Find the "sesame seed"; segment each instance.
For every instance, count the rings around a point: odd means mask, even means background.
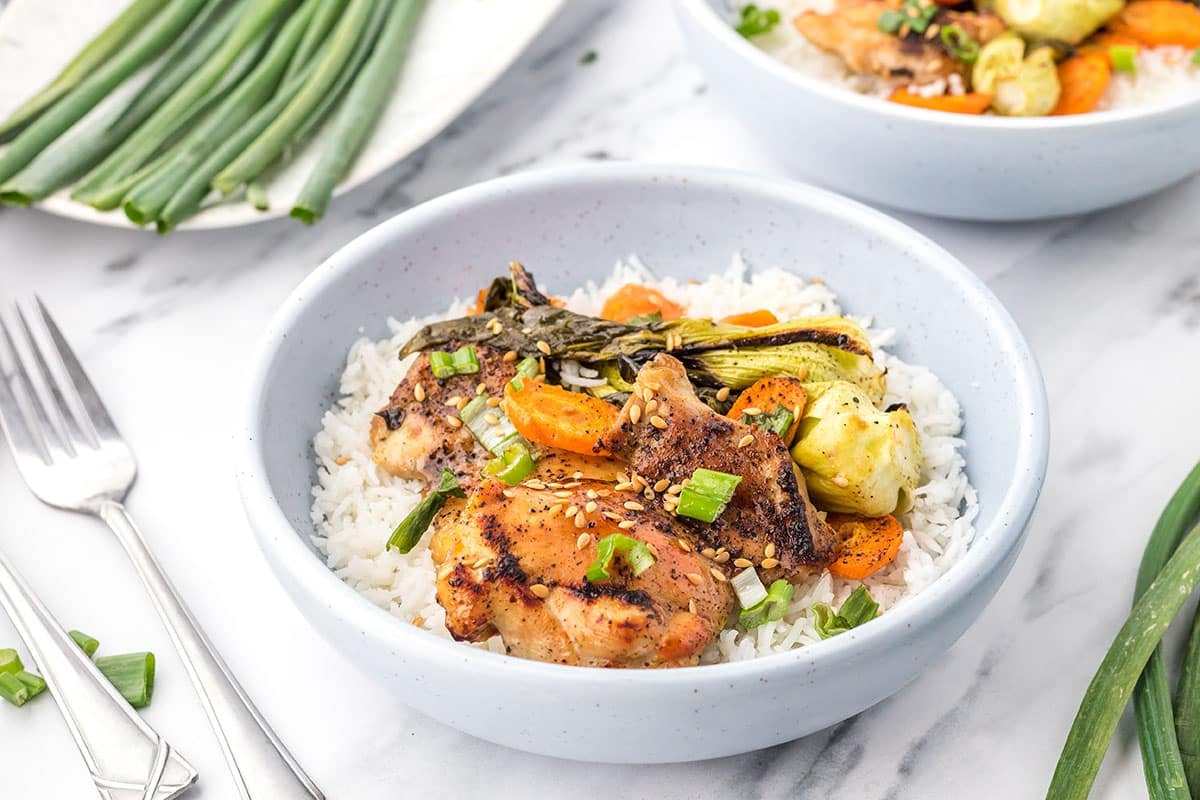
[[[489,397],[486,403],[487,407],[498,407],[501,401],[499,397]]]
[[[586,491],[586,496],[590,499],[594,500],[599,496],[596,490],[590,489]]]
[[[635,511],[642,511],[646,508],[642,504],[634,501],[626,501],[623,505],[624,509]]]
[[[552,515],[556,515],[563,510],[563,503],[556,503],[547,508],[547,513]]]
[[[719,582],[725,582],[728,580],[724,573],[714,567],[709,569],[709,571],[713,578]]]
[[[649,483],[644,477],[634,472],[631,477],[631,481],[634,485],[635,489],[639,490],[639,491],[649,485]]]
[[[746,434],[738,441],[737,446],[739,448],[743,448],[753,443],[754,439],[753,434]]]
[[[627,481],[624,482],[618,483],[614,486],[615,491],[622,492],[634,488],[634,483]]]
[[[350,461],[349,457],[345,456],[339,456],[334,459],[334,463],[339,466],[343,466]]]
[[[619,522],[617,527],[624,530],[628,530],[634,527],[636,523],[632,520],[624,520]]]
[[[478,559],[472,564],[473,568],[477,569],[481,568],[487,564],[489,560],[489,558],[485,556]]]
[[[576,542],[577,550],[582,550],[590,543],[591,539],[590,535],[586,533],[581,533]]]
[[[678,548],[683,552],[689,552],[691,548],[687,541],[681,538],[677,538],[675,542]]]
[[[647,387],[643,387],[642,392],[642,399],[647,402],[655,398],[652,390]]]
[[[599,490],[589,490],[588,496],[591,497],[605,498],[611,495],[610,491],[606,489]]]
[[[706,547],[700,551],[703,556],[710,558],[712,558],[716,555],[716,551],[710,547]]]
[[[508,350],[503,356],[503,361],[511,363],[517,360],[518,354],[516,350]]]
[[[925,35],[925,39],[932,40],[938,33],[941,27],[937,24],[931,24],[927,29]]]
[[[697,586],[703,583],[703,576],[698,573],[687,573],[686,578],[692,583]]]
[[[515,490],[510,489],[506,489],[501,493],[507,498],[512,498],[516,496]]]
[[[726,551],[726,549],[723,545],[722,547],[717,547],[716,552],[718,555]]]
[[[725,553],[720,553],[713,559],[718,563],[725,563],[729,561],[731,557],[730,553],[724,552]]]
[[[768,542],[764,548],[764,556],[769,558],[774,556],[776,552],[776,545],[772,542]]]
[[[608,510],[601,512],[603,517],[610,520],[614,521],[618,521],[622,519],[619,515]]]
[[[741,568],[745,568],[752,567],[753,563],[749,559],[743,558],[739,558],[734,560],[734,566]]]
[[[653,543],[646,543],[647,548],[655,559],[655,560],[659,560],[660,556],[658,551],[656,547]]]
[[[801,366],[797,368],[795,377],[800,380],[803,380],[807,378],[809,373],[809,368],[806,366]]]
[[[437,580],[443,580],[453,572],[455,568],[455,563],[447,562],[438,569],[437,576]]]
[[[623,483],[629,481],[629,477],[623,472],[618,472],[615,479],[617,483]]]
[[[545,355],[550,355],[552,351],[550,345],[543,340],[539,340],[536,344],[537,349]]]
[[[742,411],[744,415],[751,416],[758,416],[763,413],[762,409],[757,407],[748,407]]]
[[[582,485],[580,481],[574,481],[562,484],[562,488],[567,489],[572,489],[577,488]]]
[[[468,399],[464,397],[460,397],[456,404],[457,408],[461,411],[467,405]]]
[[[526,487],[537,490],[541,490],[546,488],[544,482],[537,480],[530,480],[523,483]]]
[[[716,399],[720,402],[725,402],[729,397],[731,392],[730,387],[725,386],[718,390],[716,394]]]
[[[631,423],[637,425],[641,418],[642,408],[635,403],[630,406],[629,415]]]
[[[849,484],[849,480],[843,475],[839,473],[830,480],[836,485],[843,488],[847,487]]]
[[[689,612],[693,614],[697,614],[697,609],[696,604],[694,599],[689,599],[689,605],[688,603]]]
[[[567,507],[564,512],[564,516],[571,518],[575,517],[579,513],[579,509],[577,505],[572,504]]]
[[[659,404],[657,400],[653,399],[646,402],[645,409],[645,414],[653,414],[658,408]]]
[[[500,421],[499,417],[493,413],[489,412],[484,414],[484,421],[491,425],[498,425]]]
[[[643,497],[648,500],[652,500],[655,498],[655,494],[652,488],[648,487],[643,491]]]
[[[462,423],[461,419],[451,415],[445,417],[446,423],[451,427],[456,429],[461,427],[463,423]]]
[[[666,421],[661,417],[656,415],[650,417],[649,421],[651,425],[660,430],[666,429],[668,425]]]
[[[592,513],[596,511],[598,507],[597,503],[594,501],[589,501],[584,507],[584,511],[587,513]]]
[[[476,387],[476,394],[479,395],[486,393],[487,389],[487,386],[485,382],[480,382]]]
[[[655,492],[662,492],[669,488],[670,484],[669,480],[664,478],[656,482],[652,487]]]
[[[419,402],[423,402],[426,398],[426,392],[423,384],[417,383],[413,391],[415,399]]]
[[[449,398],[445,403],[448,406],[457,407],[462,398],[456,395]]]
[[[530,592],[539,598],[544,599],[548,597],[550,593],[549,588],[543,584],[539,583],[530,586]]]
[[[417,615],[411,621],[414,626],[419,627],[423,627],[426,621],[423,616]]]
[[[553,493],[553,496],[560,498],[570,498],[573,493],[569,491],[565,490],[558,490]]]
[[[674,495],[678,494],[682,491],[683,487],[681,484],[673,484],[667,488],[667,494]]]
[[[572,476],[575,480],[579,480],[584,477],[584,473],[581,471],[577,471],[572,474]]]
[[[497,334],[502,333],[503,329],[503,324],[497,319],[493,319],[493,331]]]
[[[773,569],[779,565],[779,560],[772,558],[766,558],[761,561],[762,568],[767,569]]]
[[[579,528],[583,528],[587,524],[586,515],[582,512],[577,513],[574,519],[574,523],[575,527]]]

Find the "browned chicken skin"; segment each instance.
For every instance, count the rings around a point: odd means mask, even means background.
[[[936,35],[927,38],[914,32],[902,37],[885,33],[878,28],[878,19],[883,12],[900,9],[899,3],[874,0],[841,0],[835,10],[828,15],[807,11],[794,18],[794,26],[810,41],[822,49],[839,55],[853,72],[879,76],[908,83],[923,84],[955,74],[966,76],[969,66],[953,58]],[[995,14],[941,10],[932,22],[939,28],[955,23],[973,39],[983,45],[1006,30],[1003,21]]]
[[[735,557],[746,558],[758,565],[770,557],[764,579],[779,574],[795,577],[807,574],[811,567],[829,562],[835,536],[809,500],[805,484],[783,442],[777,435],[718,414],[698,399],[682,364],[670,355],[660,354],[639,371],[634,391],[613,429],[602,439],[600,445],[652,482],[665,478],[678,484],[702,467],[743,477],[728,508],[713,524],[678,518],[696,536],[715,547],[724,547]]]
[[[633,494],[613,491],[610,484],[594,481],[571,481],[572,489],[509,487],[497,480],[483,483],[466,502],[446,511],[439,521],[430,546],[437,571],[437,600],[447,611],[447,627],[457,640],[482,641],[498,632],[512,655],[564,664],[603,667],[658,667],[691,665],[723,627],[734,605],[730,585],[712,573],[713,562],[692,550],[679,547],[677,522],[656,503],[646,502],[644,511],[625,508]],[[655,564],[636,578],[618,557],[613,560],[611,581],[591,584],[583,577],[597,554],[597,540],[611,533],[625,533],[649,545],[656,556]],[[582,517],[564,515],[567,506],[575,506]],[[618,520],[632,520],[633,527],[618,528]]]

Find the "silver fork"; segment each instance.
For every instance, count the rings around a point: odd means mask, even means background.
[[[10,328],[0,316],[0,345],[7,345],[13,366],[1,376],[10,391],[0,394],[0,426],[8,441],[21,475],[35,495],[50,506],[96,515],[107,523],[131,559],[185,665],[206,712],[243,800],[286,800],[324,797],[267,724],[195,621],[156,560],[122,502],[136,478],[135,455],[121,437],[92,384],[42,302],[36,298],[30,311],[15,305],[16,325]]]

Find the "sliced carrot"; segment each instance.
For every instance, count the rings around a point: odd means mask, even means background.
[[[1131,37],[1143,45],[1152,47],[1170,45],[1194,48],[1200,46],[1200,10],[1189,3],[1178,0],[1144,0],[1128,4],[1107,24],[1110,31]]]
[[[655,289],[643,285],[630,283],[623,286],[607,299],[600,314],[601,318],[612,321],[624,322],[635,317],[659,312],[664,320],[673,320],[682,316],[684,308],[668,299]]]
[[[840,578],[852,580],[863,580],[893,561],[898,553],[903,537],[903,528],[895,517],[890,515],[877,518],[868,518],[850,514],[828,513],[825,519],[833,528],[838,538],[837,556],[829,567],[831,574]]]
[[[1115,47],[1132,47],[1138,50],[1143,46],[1138,40],[1124,33],[1116,33],[1109,31],[1101,31],[1089,38],[1075,50],[1078,55],[1101,55],[1112,70],[1113,67],[1111,49]]]
[[[982,114],[989,106],[991,102],[991,96],[983,93],[968,93],[960,95],[938,95],[927,97],[901,88],[894,91],[888,99],[892,102],[909,106],[952,113],[976,115]]]
[[[760,309],[754,311],[736,314],[728,316],[720,320],[723,323],[743,326],[748,327],[761,327],[778,323],[778,318],[771,311],[764,309]]]
[[[483,312],[485,305],[488,289],[484,288],[478,292],[475,304],[469,308],[467,313],[470,315],[476,315]]]
[[[801,381],[795,378],[783,377],[770,377],[760,379],[742,392],[728,413],[728,417],[740,420],[747,408],[756,408],[769,415],[782,406],[793,413],[793,420],[783,437],[785,445],[790,445],[794,438],[807,400],[807,394]]]
[[[525,379],[518,390],[510,382],[505,392],[504,409],[517,431],[532,443],[576,453],[590,455],[604,452],[593,450],[596,443],[617,421],[619,410],[611,404],[586,394],[573,392],[533,379]]]
[[[1069,58],[1057,67],[1061,91],[1059,100],[1051,115],[1069,115],[1086,113],[1095,109],[1107,89],[1111,75],[1111,68],[1108,56],[1098,53],[1084,53]]]

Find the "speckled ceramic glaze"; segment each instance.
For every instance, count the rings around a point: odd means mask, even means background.
[[[762,52],[737,34],[728,23],[728,0],[675,0],[677,15],[691,51],[717,89],[734,105],[747,129],[760,138],[774,158],[797,174],[866,200],[906,210],[954,218],[997,221],[1038,219],[1086,212],[1138,198],[1179,181],[1200,170],[1200,97],[1193,93],[1165,103],[1131,109],[1063,117],[1021,118],[961,115],[917,109],[886,102],[814,79]]]
[[[461,730],[512,747],[566,758],[620,762],[667,762],[724,756],[791,740],[845,719],[895,692],[944,652],[976,618],[1013,565],[1043,480],[1048,444],[1046,401],[1038,368],[1014,322],[984,285],[951,256],[907,227],[857,203],[797,183],[696,168],[609,164],[536,172],[484,183],[415,207],[355,240],[317,269],[287,300],[264,335],[252,374],[238,472],[245,509],[269,563],[308,619],[366,672],[391,686],[406,703]],[[900,331],[896,354],[932,368],[958,396],[965,410],[968,469],[982,508],[975,542],[962,561],[922,593],[870,625],[806,648],[749,662],[681,669],[630,671],[564,667],[497,655],[417,629],[373,605],[330,572],[308,542],[314,531],[309,512],[315,468],[310,443],[336,390],[348,347],[363,332],[374,339],[387,335],[385,318],[424,314],[477,291],[514,259],[524,262],[550,292],[561,293],[608,272],[617,258],[635,252],[662,275],[690,278],[725,269],[736,250],[754,265],[778,265],[828,281],[850,313],[868,313]]]

